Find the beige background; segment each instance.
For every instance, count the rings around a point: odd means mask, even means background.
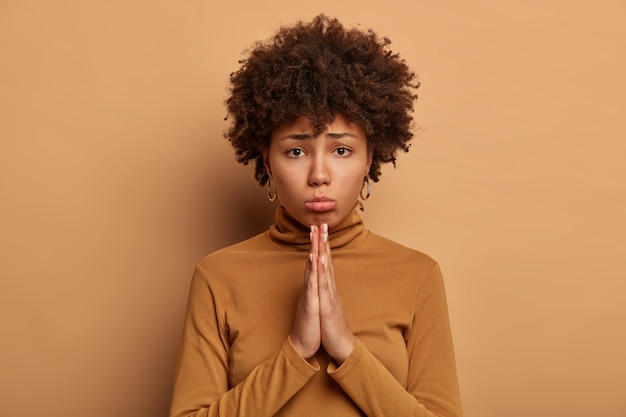
[[[445,273],[465,412],[467,417],[578,416],[626,417],[626,263],[623,252],[626,248],[626,126],[626,2],[619,0],[576,2],[562,0],[498,1],[330,1],[300,2],[268,0],[264,2],[152,1],[5,0],[0,2],[0,364],[0,415],[4,417],[59,416],[167,416],[175,356],[189,279],[195,262],[209,252],[263,230],[272,219],[272,209],[248,168],[237,166],[222,134],[227,78],[250,41],[269,36],[277,25],[324,11],[349,23],[360,22],[389,36],[422,80],[417,115],[421,128],[410,154],[401,157],[397,171],[388,166],[368,203],[365,218],[371,229],[438,258]]]

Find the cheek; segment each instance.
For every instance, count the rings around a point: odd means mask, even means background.
[[[337,178],[337,182],[339,183],[341,188],[347,193],[354,194],[360,192],[363,182],[364,174],[363,176],[360,169],[349,173],[345,173]]]
[[[292,172],[283,170],[279,170],[275,172],[274,178],[276,185],[277,189],[282,192],[285,196],[294,192],[299,188],[303,186],[301,184],[303,180],[297,171]]]

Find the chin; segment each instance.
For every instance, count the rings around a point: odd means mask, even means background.
[[[322,213],[315,213],[312,217],[312,224],[319,225],[326,223],[330,229],[334,227],[342,220],[338,218],[338,214],[334,212],[326,212]]]

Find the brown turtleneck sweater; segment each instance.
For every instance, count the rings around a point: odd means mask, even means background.
[[[369,232],[355,211],[329,232],[337,288],[341,295],[349,324],[357,339],[353,352],[339,368],[321,348],[309,362],[298,355],[289,340],[296,304],[303,285],[304,269],[309,248],[309,230],[290,217],[283,208],[278,208],[275,223],[267,232],[209,255],[197,265],[191,284],[179,355],[170,417],[197,416],[298,416],[381,416],[462,417],[443,280],[437,263],[427,256]]]

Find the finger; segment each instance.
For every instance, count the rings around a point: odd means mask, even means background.
[[[319,251],[318,274],[318,284],[320,291],[324,291],[328,290],[328,269],[329,261],[327,249],[328,235],[328,229],[327,224],[322,224],[319,229],[318,243]]]
[[[325,284],[330,287],[334,288],[334,272],[332,262],[329,233],[329,229],[327,224],[323,224],[321,227],[321,235],[319,244],[321,248],[320,251],[320,255],[323,259],[322,265],[323,265]]]
[[[318,268],[317,263],[317,258],[311,253],[309,253],[307,262],[309,266],[307,271],[306,269],[305,272],[307,274],[308,280],[312,280],[317,272]],[[314,280],[317,281],[317,279]]]
[[[325,260],[327,256],[327,245],[329,240],[328,229],[327,224],[323,224],[318,227],[318,237],[317,242],[319,254],[320,257],[324,257]]]
[[[311,251],[311,253],[316,259],[319,255],[319,227],[315,225],[311,225],[310,228]]]
[[[329,229],[327,224],[325,224],[326,237],[325,242],[325,258],[326,262],[325,263],[327,266],[327,270],[330,274],[330,278],[334,281],[334,272],[332,258],[332,254],[331,250],[330,241]]]
[[[307,263],[310,267],[305,272],[305,276],[304,287],[301,295],[304,309],[308,314],[317,315],[319,314],[319,305],[318,272],[317,261],[313,254],[309,253]]]
[[[320,293],[320,297],[324,297],[325,294],[322,294],[322,292],[326,292],[328,289],[328,275],[326,269],[326,260],[324,255],[320,256],[317,264],[317,268],[318,286]]]
[[[311,252],[309,252],[307,258],[307,260],[305,266],[305,280],[308,276],[308,275],[310,272],[312,264],[311,262],[312,260]]]
[[[306,283],[307,288],[315,288],[315,296],[317,296],[318,276],[317,278],[318,264],[318,258],[319,246],[317,242],[319,229],[315,226],[311,226],[310,230],[311,242],[311,250],[308,257],[307,264],[309,267]]]

